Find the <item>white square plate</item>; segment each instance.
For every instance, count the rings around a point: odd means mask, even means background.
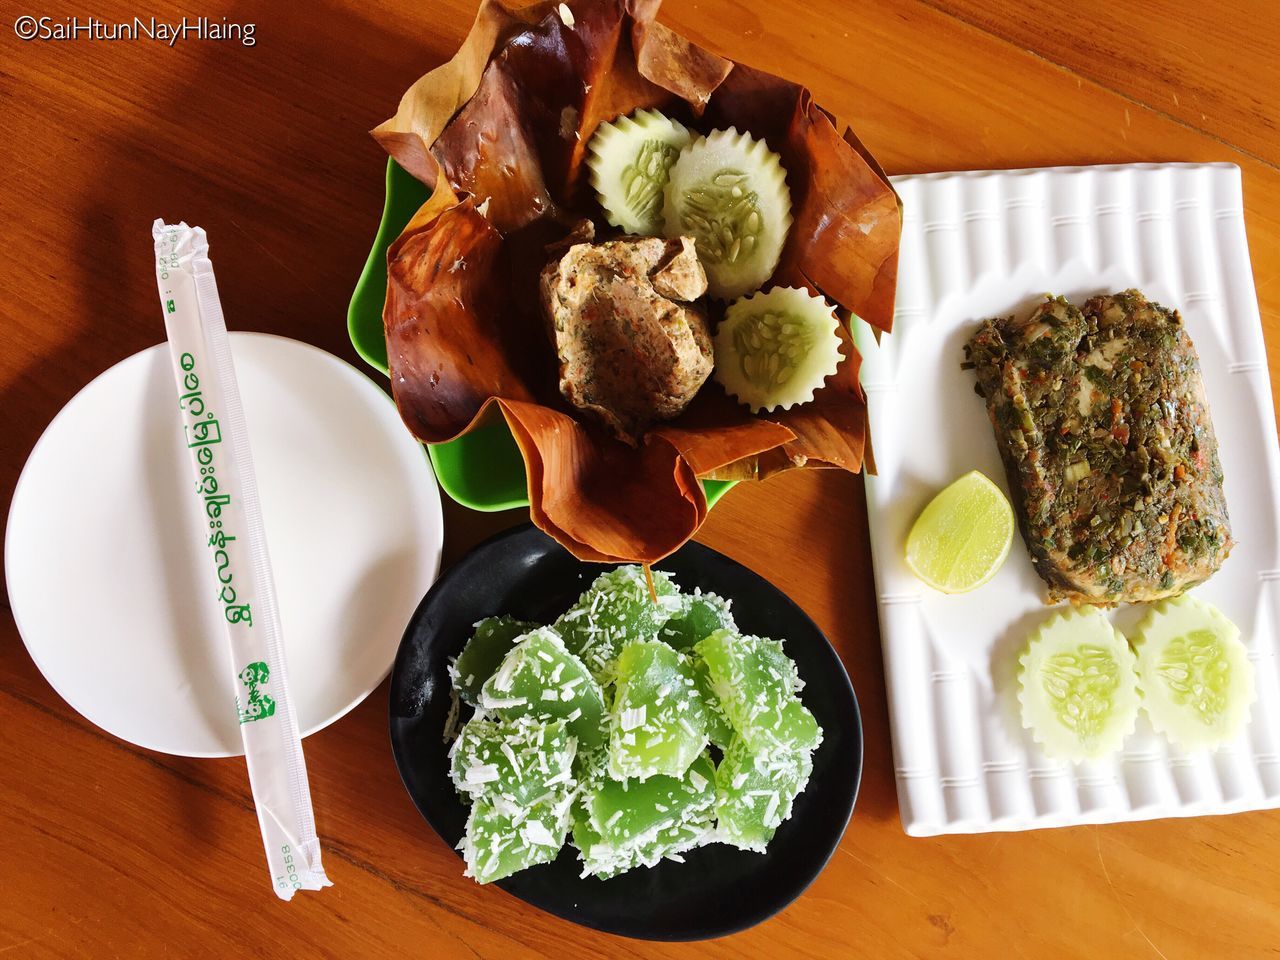
[[[878,474],[866,482],[901,816],[910,835],[992,831],[1232,812],[1280,805],[1280,682],[1275,654],[1280,572],[1280,459],[1261,326],[1244,228],[1240,171],[1232,164],[1168,164],[940,174],[893,178],[905,211],[894,333],[877,345],[869,335],[859,336]],[[1122,751],[1110,760],[1072,765],[1047,759],[1019,725],[1014,688],[1016,659],[1030,632],[1051,614],[1020,536],[994,580],[970,594],[948,597],[926,588],[906,569],[902,549],[911,524],[933,493],[976,467],[1008,491],[994,436],[972,372],[962,370],[963,346],[981,318],[1024,314],[1049,291],[1075,301],[1131,287],[1181,312],[1199,354],[1226,478],[1225,489],[1236,546],[1218,575],[1195,591],[1238,623],[1256,669],[1258,700],[1242,736],[1214,751],[1182,752],[1152,731],[1144,715]],[[1126,632],[1142,617],[1143,607],[1125,606],[1109,615]]]

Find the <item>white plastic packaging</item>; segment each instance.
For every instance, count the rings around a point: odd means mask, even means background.
[[[288,901],[296,890],[316,890],[331,885],[322,866],[298,724],[289,695],[282,635],[251,454],[225,325],[204,230],[184,224],[168,225],[157,219],[153,225],[158,287],[174,368],[182,426],[196,476],[191,493],[199,499],[207,529],[199,532],[210,552],[211,589],[216,589],[225,614],[235,698],[249,775],[275,894]]]

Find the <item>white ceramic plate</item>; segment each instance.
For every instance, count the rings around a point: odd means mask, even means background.
[[[1169,164],[942,174],[894,178],[905,209],[895,330],[879,344],[860,337],[878,476],[866,482],[902,822],[911,835],[1002,830],[1217,813],[1280,806],[1280,678],[1275,655],[1280,571],[1280,458],[1258,307],[1246,242],[1239,170],[1236,166]],[[1220,607],[1239,625],[1256,666],[1258,699],[1245,733],[1215,751],[1181,752],[1152,731],[1145,718],[1114,759],[1076,765],[1048,760],[1021,727],[1013,691],[1017,656],[1033,628],[1051,615],[1021,538],[1016,536],[1008,561],[992,581],[970,594],[947,597],[920,585],[903,563],[903,543],[913,520],[935,492],[966,471],[977,468],[1008,490],[984,401],[974,393],[974,374],[960,369],[964,344],[982,318],[1025,313],[1049,291],[1073,300],[1132,287],[1181,311],[1199,354],[1226,477],[1225,492],[1237,545],[1219,573],[1195,593]],[[1121,631],[1134,626],[1144,611],[1133,605],[1110,614]]]
[[[16,488],[7,527],[5,566],[12,612],[32,657],[57,692],[89,720],[122,739],[157,751],[188,756],[225,756],[242,754],[227,643],[215,594],[213,573],[182,433],[167,345],[161,344],[124,360],[87,385],[55,418],[34,448]],[[438,572],[443,534],[439,494],[425,453],[405,430],[389,397],[346,363],[308,344],[260,334],[232,333],[231,342],[253,451],[287,650],[291,691],[304,735],[317,731],[352,709],[378,685],[391,666],[406,622]]]

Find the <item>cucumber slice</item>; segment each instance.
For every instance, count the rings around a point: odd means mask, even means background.
[[[715,131],[684,148],[671,168],[664,193],[663,220],[667,237],[693,236],[712,297],[731,299],[761,288],[776,268],[792,220],[790,194],[778,155],[769,150],[765,142],[732,128]]]
[[[1235,736],[1247,720],[1250,706],[1256,698],[1253,668],[1237,627],[1216,607],[1186,595],[1157,605],[1138,628],[1135,643],[1143,704],[1154,727],[1180,746],[1191,749],[1216,745]]]
[[[643,109],[600,125],[589,144],[587,163],[592,184],[609,223],[629,233],[650,236],[660,235],[662,231],[663,192],[671,168],[682,149],[691,143],[693,137],[687,127],[657,111]]]
[[[1126,640],[1098,610],[1072,610],[1053,617],[1033,634],[1020,660],[1019,688],[1022,722],[1049,756],[1076,761],[1100,757],[1117,750],[1135,725],[1139,702],[1135,658]]]
[[[788,408],[812,401],[814,393],[836,371],[841,360],[839,322],[833,307],[820,297],[798,288],[776,287],[765,293],[758,293],[730,304],[715,336],[715,377],[728,393],[756,413]]]

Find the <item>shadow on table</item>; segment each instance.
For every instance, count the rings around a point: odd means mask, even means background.
[[[833,509],[841,510],[852,534],[847,541],[834,545],[841,555],[808,559],[838,573],[830,579],[833,589],[831,608],[839,612],[843,623],[827,634],[845,665],[856,692],[863,726],[864,754],[863,774],[851,829],[856,829],[857,819],[867,817],[879,821],[897,819],[898,810],[885,687],[884,670],[871,561],[868,518],[863,477],[825,470],[820,479],[831,491],[813,499],[811,507],[821,518],[828,518]]]

